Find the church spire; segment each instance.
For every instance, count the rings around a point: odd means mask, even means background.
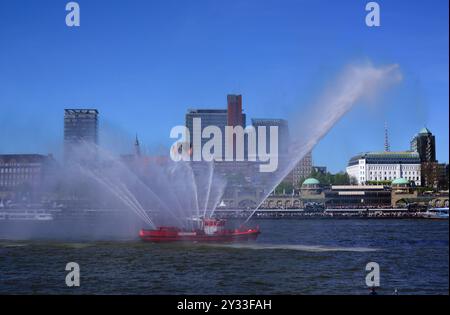
[[[140,144],[139,142],[137,133],[136,133],[134,146],[135,150],[135,154],[136,156],[140,156],[141,155]]]

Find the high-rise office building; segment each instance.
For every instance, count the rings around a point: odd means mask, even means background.
[[[310,176],[313,170],[313,163],[312,154],[313,153],[309,152],[299,161],[293,169],[291,173],[293,185],[294,187],[298,187],[302,184],[301,181],[306,178]]]
[[[289,145],[289,131],[288,124],[287,120],[281,119],[252,119],[252,125],[255,129],[258,136],[258,127],[265,127],[266,131],[266,152],[269,152],[270,148],[270,127],[278,127],[278,139],[276,139],[278,142],[278,150],[277,154],[281,155],[288,153]],[[258,137],[256,137],[257,142],[258,144]],[[256,151],[258,152],[258,147]]]
[[[185,125],[189,131],[190,137],[190,145],[193,152],[201,152],[203,146],[209,139],[202,139],[200,143],[193,142],[194,138],[200,138],[204,128],[208,126],[216,126],[221,130],[222,136],[222,152],[221,159],[225,160],[225,148],[227,144],[225,142],[225,126],[230,126],[234,127],[239,126],[245,128],[246,124],[246,115],[242,113],[242,95],[227,95],[227,109],[189,109],[185,117]],[[201,130],[194,130],[193,126],[194,124],[194,118],[201,118]],[[236,153],[236,147],[233,142],[227,145],[233,145],[233,152]]]
[[[221,131],[222,135],[222,144],[224,144],[225,128],[227,124],[227,110],[221,109],[189,109],[185,117],[185,125],[189,131],[190,140],[190,145],[193,151],[201,152],[203,145],[210,139],[202,138],[200,143],[194,143],[193,141],[194,137],[197,138],[201,138],[202,132],[205,127],[210,126],[214,126],[218,127]],[[194,130],[193,126],[194,122],[194,118],[201,118],[201,130]],[[222,148],[222,153],[221,158],[225,157],[224,156],[224,148]]]
[[[242,108],[242,95],[235,95],[229,94],[231,95],[227,95],[227,125],[235,127],[236,126],[240,126],[245,127],[246,123],[246,117],[244,113],[243,115]]]
[[[411,141],[411,151],[418,152],[421,160],[421,162],[436,162],[435,136],[426,128],[422,128],[419,132]]]
[[[242,95],[235,95],[231,94],[227,96],[227,125],[233,127],[240,126],[244,129],[246,126],[246,116],[242,112]],[[233,159],[237,158],[237,140],[235,134],[231,135],[228,135],[228,143],[225,144],[232,148],[233,148]],[[246,147],[246,142],[244,139],[244,155],[247,156]]]
[[[418,153],[420,157],[421,165],[421,185],[425,187],[433,188],[446,187],[442,183],[442,174],[445,170],[445,165],[439,164],[436,158],[435,136],[430,132],[430,130],[424,127],[419,132],[411,141],[411,150]]]
[[[283,180],[283,183],[291,185],[295,188],[300,188],[304,179],[308,178],[311,174],[313,170],[313,165],[312,154],[313,153],[309,152],[300,160]]]
[[[70,158],[73,153],[73,151],[79,144],[88,143],[98,144],[98,110],[94,109],[65,109],[64,120],[64,155],[66,160]]]

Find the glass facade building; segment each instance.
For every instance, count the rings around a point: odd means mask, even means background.
[[[202,138],[200,143],[194,143],[193,141],[194,137],[200,139],[204,128],[208,126],[214,126],[218,127],[221,131],[222,135],[222,144],[226,143],[225,142],[225,127],[227,124],[227,110],[221,109],[189,109],[185,117],[185,125],[189,131],[190,140],[189,138],[191,147],[193,151],[200,150],[200,154],[204,144],[210,139],[208,138]],[[201,130],[194,132],[194,118],[201,118]],[[224,148],[222,148],[222,159],[224,156]]]
[[[84,142],[89,143],[98,144],[98,111],[95,109],[65,109],[64,118],[64,156],[66,160],[70,158],[73,153],[74,147]]]

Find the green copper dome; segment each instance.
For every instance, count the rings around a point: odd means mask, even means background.
[[[411,183],[407,180],[403,178],[398,178],[392,181],[392,185],[407,185]]]
[[[419,134],[431,134],[431,132],[425,127],[423,128],[419,131]]]
[[[303,182],[302,186],[305,185],[319,185],[320,183],[317,179],[313,178],[308,178]]]

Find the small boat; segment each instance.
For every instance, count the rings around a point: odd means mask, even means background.
[[[422,218],[440,220],[448,220],[449,218],[449,208],[432,208],[430,209],[429,209],[425,212],[421,213],[421,215],[420,215]]]
[[[225,229],[225,225],[226,221],[222,219],[203,219],[199,228],[191,230],[186,230],[175,227],[165,226],[167,227],[160,227],[154,230],[140,229],[139,236],[143,241],[152,242],[231,242],[255,240],[260,233],[259,227],[251,228],[242,227],[235,229]]]

